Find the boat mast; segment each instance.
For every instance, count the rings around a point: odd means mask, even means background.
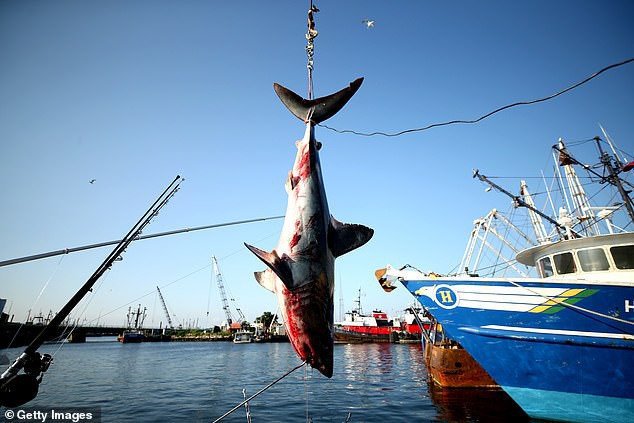
[[[570,156],[565,147],[561,137],[558,141],[558,151],[560,152],[559,161],[564,170],[574,208],[577,210],[577,217],[580,222],[589,222],[584,229],[587,236],[600,235],[595,216],[592,209],[586,194],[580,182],[576,172],[572,166],[576,161],[570,160]]]
[[[594,139],[597,143],[600,155],[601,162],[608,171],[609,175],[607,176],[598,173],[588,166],[581,163],[565,151],[560,149],[557,145],[552,148],[565,155],[566,160],[570,161],[571,164],[576,164],[582,166],[586,171],[599,178],[604,182],[607,182],[616,187],[621,196],[632,223],[634,223],[634,206],[632,200],[629,196],[629,191],[624,189],[623,183],[633,186],[627,182],[623,181],[618,175],[623,170],[618,167],[619,162],[616,158],[616,167],[612,162],[612,158],[609,154],[604,152],[600,143],[602,141],[600,137],[595,137]]]
[[[140,303],[137,310],[135,314],[135,323],[134,328],[138,330],[142,328],[146,314],[147,308],[144,307],[144,309],[142,313],[140,309],[141,305]]]
[[[131,306],[129,306],[128,312],[126,316],[126,327],[127,329],[131,329],[132,328],[131,321],[131,317],[132,313],[131,310]]]
[[[549,238],[547,234],[541,218],[538,214],[534,212],[535,206],[533,199],[528,190],[527,184],[524,180],[520,180],[520,195],[522,195],[527,204],[531,206],[528,210],[529,216],[536,235],[536,238],[539,244],[549,243]]]
[[[355,302],[357,305],[357,306],[356,310],[359,315],[363,315],[363,313],[361,303],[361,288],[359,288],[358,292],[358,296]]]
[[[608,169],[609,175],[606,179],[611,184],[615,186],[622,198],[631,220],[634,224],[634,208],[632,200],[629,196],[629,192],[624,189],[621,178],[618,175],[621,169],[615,167],[612,162],[611,158],[608,153],[605,153],[602,148],[600,143],[601,139],[599,137],[595,137],[600,154],[602,164]]]

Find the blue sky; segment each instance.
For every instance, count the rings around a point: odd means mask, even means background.
[[[124,235],[177,173],[186,179],[180,191],[147,229],[147,233],[283,214],[286,206],[284,182],[296,154],[295,141],[303,136],[303,125],[282,106],[271,87],[274,81],[306,96],[306,14],[309,2],[109,1],[44,1],[0,1],[0,177],[4,184],[0,214],[0,260],[116,239]],[[314,89],[318,97],[338,90],[360,75],[366,80],[349,104],[325,124],[338,129],[393,132],[456,119],[473,119],[505,104],[548,96],[613,63],[634,57],[634,4],[629,1],[434,2],[414,1],[317,1]],[[317,127],[317,136],[322,142],[321,160],[331,212],[341,221],[366,224],[376,230],[371,243],[337,260],[336,317],[340,296],[349,310],[360,287],[364,309],[381,308],[394,315],[412,301],[403,288],[386,295],[373,278],[373,271],[388,263],[446,272],[458,265],[473,221],[495,207],[508,208],[509,200],[496,193],[485,194],[482,185],[471,178],[472,167],[497,176],[539,176],[557,139],[578,140],[600,135],[599,122],[625,151],[634,152],[634,63],[605,73],[577,89],[549,102],[507,110],[474,125],[454,125],[392,138],[356,136]],[[128,306],[148,306],[148,323],[165,321],[154,291],[158,284],[177,321],[219,324],[223,316],[210,258],[217,256],[229,295],[250,319],[277,308],[275,297],[256,283],[251,273],[262,269],[261,262],[244,248],[243,241],[268,250],[276,245],[282,222],[278,220],[135,242],[78,309],[86,319],[122,323]],[[0,292],[15,319],[59,309],[110,252],[109,247],[0,268]],[[376,27],[368,29],[360,21],[374,18]]]

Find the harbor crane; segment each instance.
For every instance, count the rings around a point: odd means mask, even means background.
[[[223,307],[227,321],[227,325],[231,325],[233,322],[233,317],[230,310],[223,282],[222,276],[219,269],[217,261],[215,256],[212,256],[212,259],[215,271],[216,280],[221,296]],[[242,313],[239,314],[242,316]]]
[[[173,323],[164,299],[161,292],[159,287],[157,285],[157,291],[165,314],[167,319],[168,326],[169,330],[174,328]]]

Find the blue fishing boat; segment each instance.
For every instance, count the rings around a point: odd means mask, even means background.
[[[474,175],[494,189],[512,197],[516,205],[527,208],[535,234],[534,245],[518,252],[514,261],[498,255],[498,263],[505,262],[504,268],[527,266],[531,274],[516,276],[485,275],[461,266],[461,273],[445,275],[421,271],[410,266],[397,269],[390,266],[375,273],[385,290],[392,289],[400,281],[443,326],[448,335],[464,347],[531,418],[566,421],[617,422],[632,421],[634,416],[634,280],[634,208],[629,196],[632,185],[620,178],[628,161],[603,152],[604,140],[596,139],[603,169],[592,166],[580,166],[594,174],[587,180],[616,188],[622,200],[600,209],[590,206],[585,188],[573,168],[581,163],[568,152],[561,141],[553,147],[560,166],[556,168],[572,193],[567,206],[560,209],[557,218],[552,218],[536,207],[524,183],[520,195],[515,196],[476,171]],[[478,249],[469,246],[461,265],[468,262],[465,258],[480,254]],[[490,234],[499,234],[485,224],[481,226]],[[484,237],[478,236],[483,245],[490,244]],[[617,223],[618,212],[622,212],[623,219]],[[600,233],[603,226],[607,227],[607,233]]]

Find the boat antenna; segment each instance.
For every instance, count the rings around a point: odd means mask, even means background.
[[[52,361],[51,354],[40,354],[37,350],[60,325],[92,288],[99,279],[125,251],[129,244],[139,236],[143,230],[178,190],[182,179],[179,175],[172,182],[119,243],[92,275],[66,304],[40,332],[25,349],[21,354],[0,377],[0,406],[15,407],[25,404],[35,398],[44,372],[46,372]],[[23,368],[25,373],[19,373]]]
[[[556,227],[562,237],[567,238],[565,234],[568,229],[569,229],[562,225],[554,219],[529,204],[519,196],[514,195],[508,191],[493,182],[484,175],[480,173],[478,169],[475,168],[473,177],[479,179],[479,180],[488,184],[493,188],[511,198],[517,206],[525,207],[543,218]],[[579,237],[578,233],[570,229],[571,232],[575,237]]]

